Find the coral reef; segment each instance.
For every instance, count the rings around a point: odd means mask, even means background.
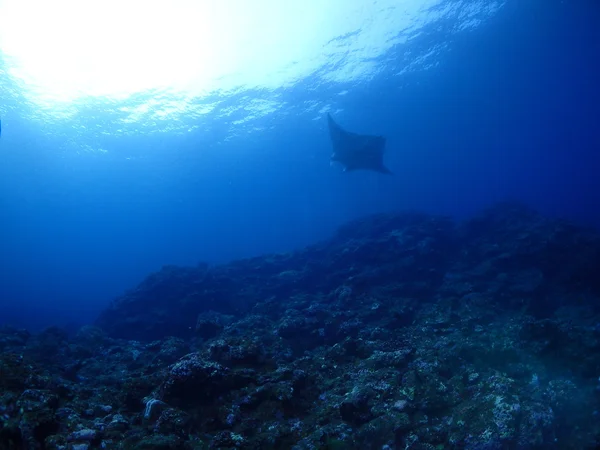
[[[519,204],[499,204],[463,223],[424,214],[387,214],[368,217],[345,225],[331,239],[294,253],[263,256],[214,267],[165,267],[113,302],[93,325],[85,326],[73,336],[53,326],[36,335],[10,327],[0,328],[0,449],[92,450],[97,449],[175,450],[214,449],[405,449],[409,450],[592,449],[600,445],[599,397],[600,391],[600,234],[561,220],[546,218]]]

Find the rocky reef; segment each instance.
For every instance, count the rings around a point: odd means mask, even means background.
[[[447,218],[414,213],[375,215],[345,225],[329,240],[296,252],[247,259],[220,266],[165,267],[113,302],[93,325],[86,326],[73,335],[53,326],[36,335],[10,327],[0,328],[0,450],[17,449],[79,450],[106,449],[166,450],[223,449],[324,449],[488,450],[503,449],[592,449],[600,446],[600,233],[563,221],[544,217],[520,204],[500,204],[461,224]]]

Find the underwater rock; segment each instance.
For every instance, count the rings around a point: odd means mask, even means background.
[[[518,204],[500,204],[463,223],[424,214],[379,214],[344,225],[331,239],[295,252],[251,258],[219,266],[186,268],[165,267],[111,304],[94,325],[69,334],[55,326],[35,335],[7,327],[0,329],[0,449],[160,449],[257,448],[272,449],[494,449],[591,449],[597,446],[600,428],[597,416],[600,391],[600,233],[543,216]]]
[[[193,404],[199,405],[204,402],[216,397],[228,388],[228,379],[229,369],[217,363],[203,359],[199,354],[195,353],[186,356],[170,367],[167,376],[160,389],[160,394],[161,400],[170,405],[179,406]]]

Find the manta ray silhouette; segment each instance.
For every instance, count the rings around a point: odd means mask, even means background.
[[[328,127],[333,148],[333,152],[331,156],[331,161],[340,163],[343,167],[343,171],[364,170],[370,170],[385,174],[393,174],[383,163],[383,156],[386,139],[381,136],[363,135],[349,132],[340,127],[328,113]]]

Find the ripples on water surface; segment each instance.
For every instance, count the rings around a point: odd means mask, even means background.
[[[0,112],[6,121],[36,122],[46,135],[57,137],[66,151],[93,152],[113,150],[107,137],[168,132],[210,131],[219,128],[219,140],[227,140],[269,128],[269,117],[306,114],[310,118],[319,118],[324,110],[335,109],[335,97],[366,85],[375,78],[396,77],[401,87],[407,74],[435,67],[456,34],[473,30],[499,10],[503,1],[380,0],[369,3],[363,0],[244,1],[240,0],[151,2],[111,0],[94,4],[72,0],[39,1],[5,0],[0,3],[0,44],[2,53],[0,91],[3,101]]]

